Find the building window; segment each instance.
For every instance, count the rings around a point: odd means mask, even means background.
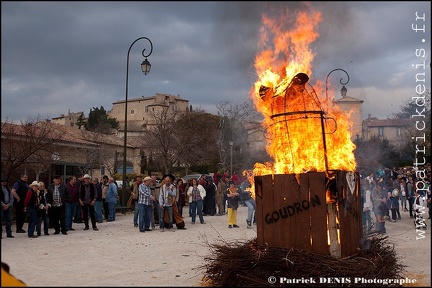
[[[378,135],[380,136],[384,136],[384,127],[379,127],[378,130]]]
[[[135,114],[134,113],[134,109],[131,109],[131,115]]]
[[[145,117],[143,115],[142,120],[145,121]]]
[[[401,137],[402,135],[402,127],[401,129],[400,127],[396,129],[396,135],[397,137]]]
[[[149,106],[145,106],[145,112],[149,112],[148,107]]]

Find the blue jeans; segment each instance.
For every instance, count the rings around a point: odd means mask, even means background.
[[[134,226],[138,226],[138,221],[140,213],[140,205],[142,205],[137,202],[139,201],[133,200],[134,202],[134,215],[133,222]],[[149,205],[150,208],[153,206]]]
[[[41,235],[41,228],[43,222],[44,228],[44,234],[46,235],[50,234],[48,233],[49,223],[49,219],[47,215],[43,215],[45,216],[40,216],[38,217],[38,221],[36,229],[38,235]]]
[[[115,207],[116,203],[110,202],[108,202],[109,215],[108,220],[110,220],[114,221],[115,219]]]
[[[6,210],[1,210],[1,227],[3,227],[3,221],[5,221],[6,227],[6,232],[7,236],[12,236],[12,232],[11,228],[12,222],[12,211],[13,207],[12,205]]]
[[[161,229],[164,228],[164,214],[165,208],[168,212],[169,218],[168,229],[172,228],[173,226],[173,210],[172,206],[161,206],[163,207],[158,206],[160,207],[159,212],[159,217],[160,217],[159,221],[159,225]]]
[[[72,203],[67,202],[66,204],[65,211],[65,222],[66,230],[70,230],[72,227],[72,221],[76,214],[78,206],[78,202]]]
[[[407,207],[406,203],[407,199],[406,196],[401,196],[401,203],[402,209],[406,210],[407,209],[406,205]]]
[[[29,222],[28,225],[28,236],[33,236],[38,222],[37,212],[37,208],[33,207],[28,207]]]
[[[138,207],[139,213],[139,228],[140,232],[144,232],[150,228],[151,221],[152,215],[152,205],[138,204],[138,201],[136,204],[136,207]]]
[[[179,214],[180,214],[181,217],[183,213],[183,208],[184,206],[185,205],[177,204]]]
[[[95,211],[95,215],[96,221],[101,222],[99,221],[103,221],[101,206],[101,201],[99,200],[97,200],[94,205]]]
[[[256,217],[254,211],[255,213],[256,208],[256,204],[255,200],[251,198],[251,199],[243,201],[248,208],[248,212],[247,221],[248,225],[252,224],[252,217],[253,219],[253,223],[257,222],[256,221]]]
[[[200,201],[192,202],[190,204],[191,211],[192,223],[195,223],[196,218],[196,214],[198,213],[200,221],[200,223],[203,223],[204,221],[202,209],[203,209],[203,202],[202,200],[198,200]]]

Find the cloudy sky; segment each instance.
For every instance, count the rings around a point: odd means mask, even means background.
[[[142,51],[150,52],[150,42],[144,39],[135,43],[131,49],[129,65],[129,99],[163,93],[178,95],[188,100],[193,107],[216,113],[216,104],[222,101],[238,104],[249,100],[249,92],[258,78],[253,65],[257,53],[262,13],[274,8],[287,8],[291,11],[307,8],[300,2],[271,3],[272,7],[263,2],[114,2],[43,2],[1,1],[1,82],[1,118],[16,121],[39,117],[50,118],[73,112],[83,111],[87,116],[91,108],[103,106],[107,110],[111,110],[113,102],[125,99],[127,52],[132,43],[140,37],[150,38],[154,48],[148,59],[153,66],[148,76],[141,73]],[[324,81],[331,70],[341,68],[348,72],[351,81],[346,85],[349,96],[363,100],[363,119],[370,114],[375,117],[385,118],[398,111],[402,104],[416,94],[416,72],[426,72],[427,87],[430,88],[431,1],[415,2],[334,2],[318,1],[310,4],[323,15],[318,29],[319,37],[310,47],[316,53],[310,82]],[[334,71],[329,78],[338,91],[341,87],[336,81],[345,76]],[[425,26],[426,32],[412,30],[413,22],[419,29]],[[426,55],[416,55],[416,49],[425,49]],[[427,20],[416,19],[416,13]]]

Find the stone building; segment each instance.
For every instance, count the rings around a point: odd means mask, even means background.
[[[334,101],[341,109],[341,110],[349,115],[349,119],[352,121],[351,132],[351,140],[353,141],[357,138],[362,136],[362,104],[364,101],[353,97],[347,96],[347,89],[344,85],[341,90],[341,98],[334,100]]]
[[[164,109],[168,108],[168,113],[181,113],[189,110],[189,101],[178,96],[167,94],[157,93],[153,96],[149,97],[142,96],[141,98],[128,99],[127,124],[128,136],[139,136],[146,130],[148,125],[155,125],[153,116],[155,113],[159,113]],[[125,113],[125,100],[119,100],[121,101],[114,102],[111,110],[106,112],[110,118],[116,118],[119,122],[118,136],[123,137]]]
[[[372,117],[369,113],[368,118],[363,121],[362,139],[366,141],[376,136],[390,141],[396,146],[400,146],[405,144],[410,140],[412,135],[414,135],[415,127],[415,121],[413,118],[391,119],[379,119]]]
[[[84,112],[77,112],[75,113],[70,111],[70,108],[67,115],[63,114],[62,114],[58,117],[51,118],[51,122],[53,123],[71,127],[77,127],[76,123],[77,123],[80,117],[85,118],[84,116]]]

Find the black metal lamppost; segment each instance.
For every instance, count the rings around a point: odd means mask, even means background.
[[[127,143],[127,119],[128,111],[127,107],[128,95],[128,85],[129,63],[129,57],[132,46],[138,41],[142,39],[148,40],[150,44],[150,52],[147,54],[145,53],[146,49],[142,50],[142,54],[145,59],[141,65],[142,72],[146,75],[150,72],[151,65],[147,58],[151,55],[153,48],[152,42],[146,37],[140,37],[133,42],[130,46],[127,55],[126,83],[125,107],[124,127],[124,131],[123,164],[123,175],[122,199],[122,206],[124,207],[126,204],[126,198],[125,200],[127,188],[128,187],[126,179],[126,165]]]

